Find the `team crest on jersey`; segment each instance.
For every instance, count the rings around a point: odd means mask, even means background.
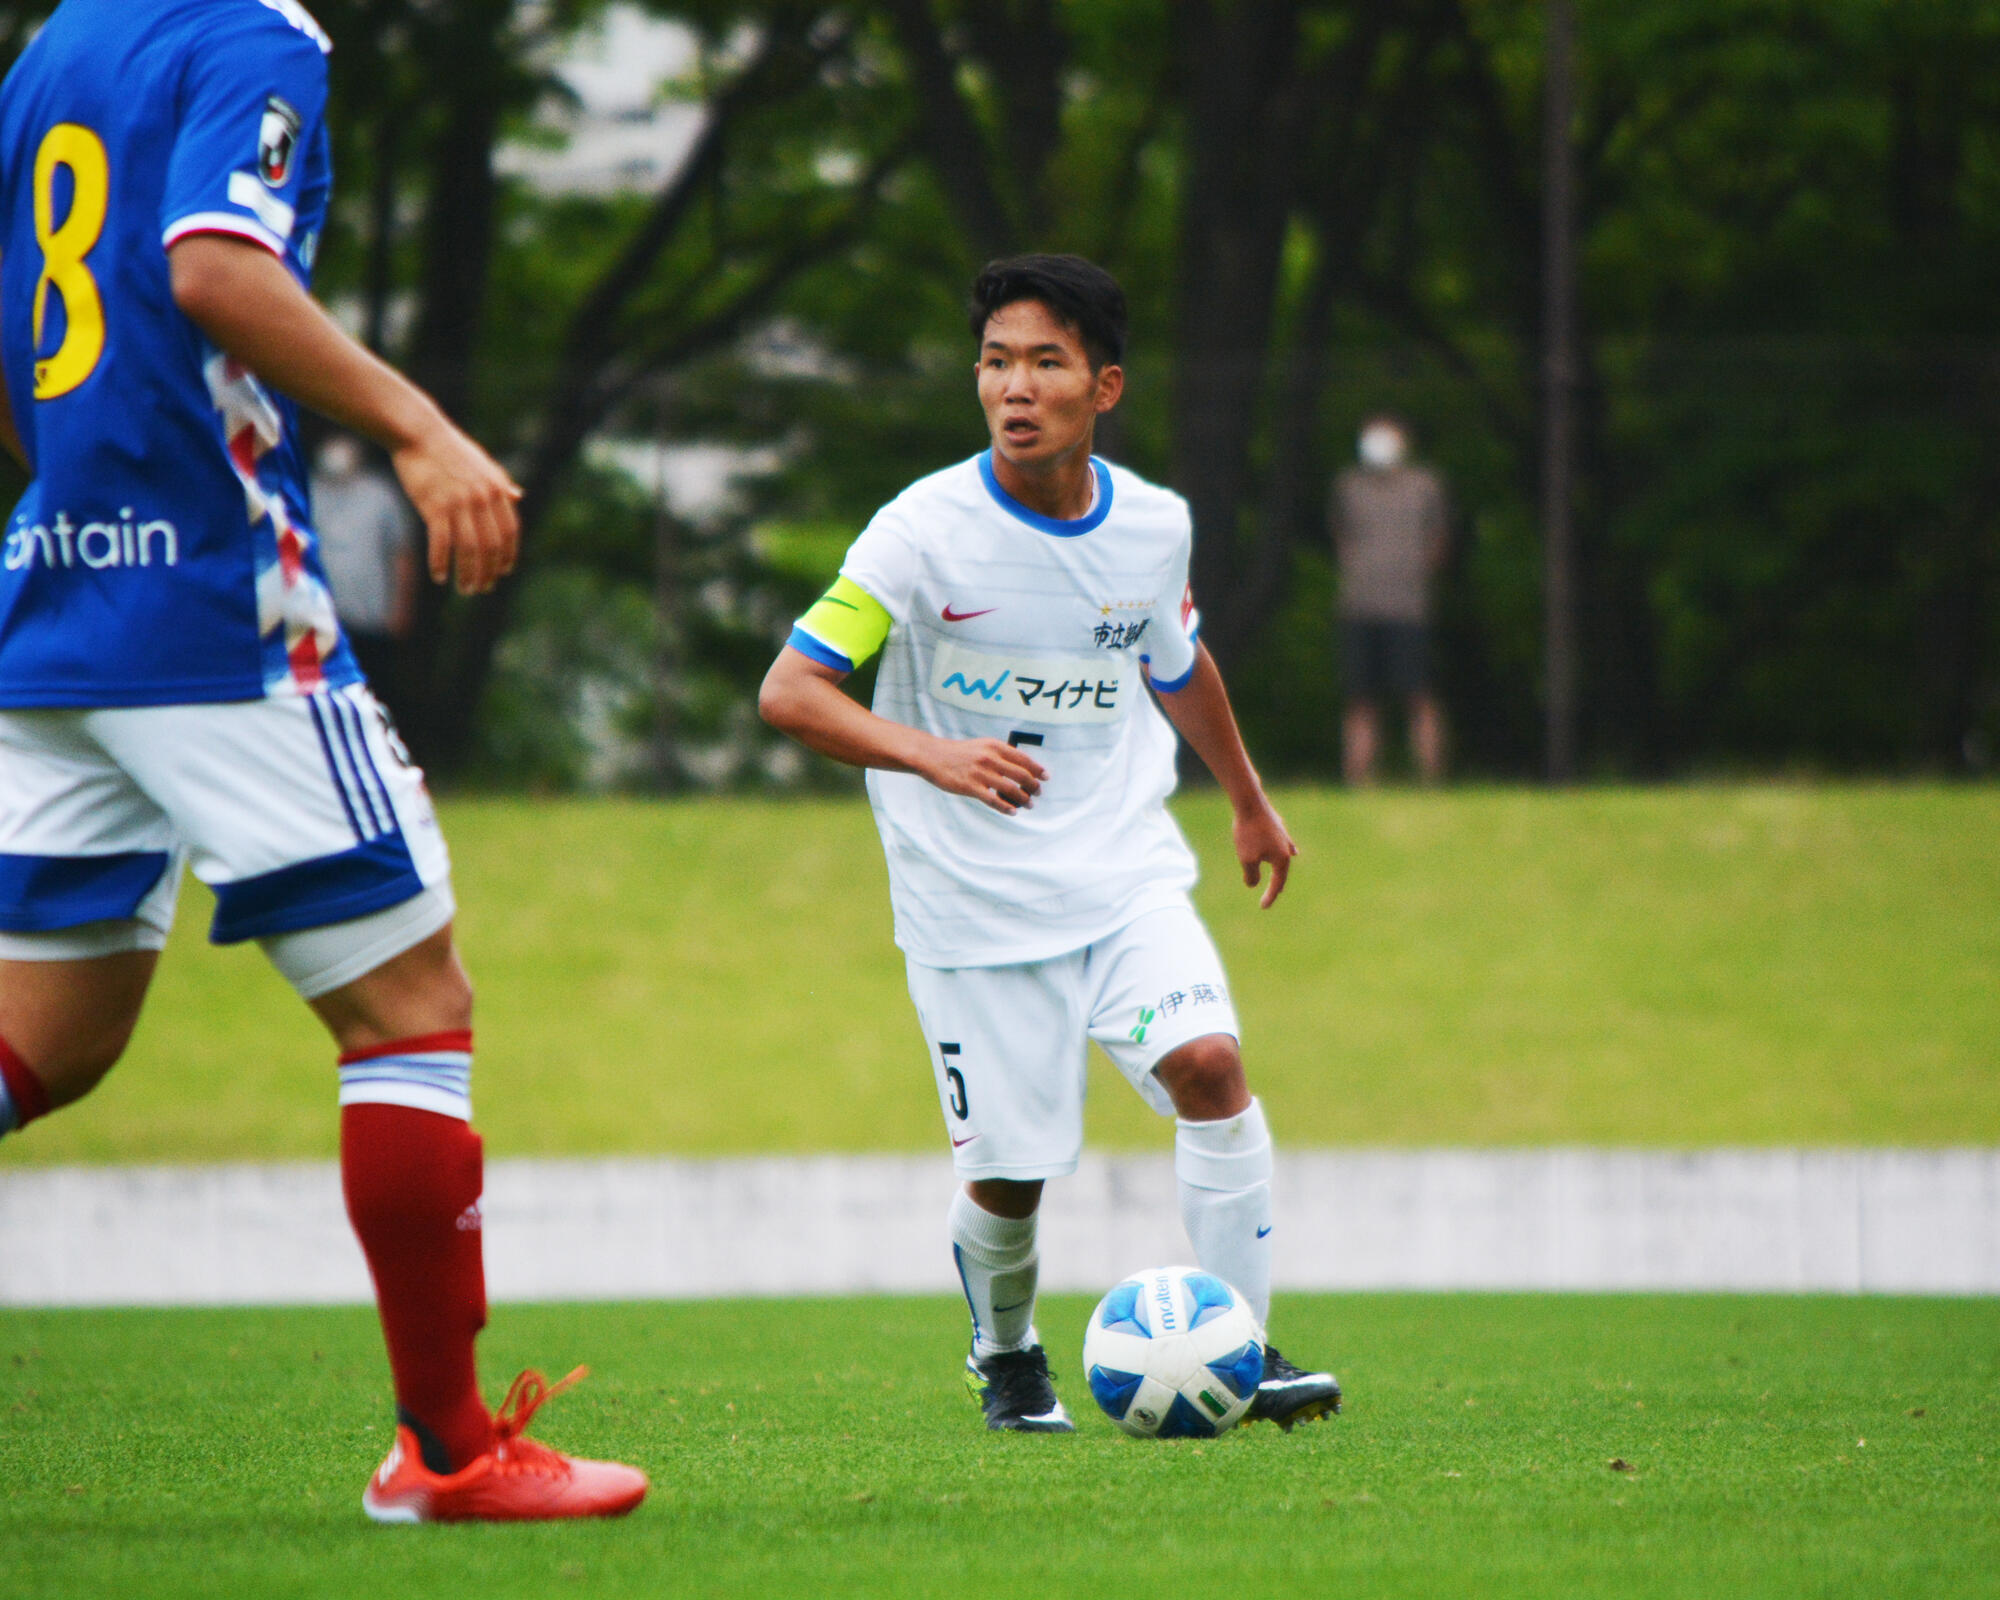
[[[299,112],[280,96],[272,95],[267,100],[260,127],[258,158],[260,175],[267,186],[275,190],[284,186],[292,173],[302,121]]]

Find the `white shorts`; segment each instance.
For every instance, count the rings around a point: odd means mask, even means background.
[[[1183,903],[1147,913],[1088,947],[1039,962],[1002,966],[941,969],[908,962],[909,987],[927,1042],[959,1177],[1031,1180],[1073,1173],[1081,1153],[1088,1042],[1093,1039],[1154,1110],[1172,1116],[1172,1103],[1153,1069],[1171,1051],[1199,1036],[1240,1033],[1220,958],[1193,906]]]
[[[0,956],[31,959],[161,948],[171,927],[181,870],[186,862],[217,895],[209,937],[220,945],[258,937],[267,944],[306,929],[373,918],[422,895],[449,915],[449,859],[427,790],[385,712],[366,687],[359,684],[313,694],[240,702],[128,708],[0,710]],[[432,909],[420,921],[441,925]]]

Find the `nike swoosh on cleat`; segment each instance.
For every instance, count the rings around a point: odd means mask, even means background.
[[[1272,1231],[1272,1225],[1267,1225],[1257,1230],[1256,1235],[1257,1239],[1262,1239],[1268,1236]]]
[[[983,610],[966,612],[955,612],[948,603],[941,612],[944,621],[956,623],[989,614],[998,608],[987,608]]]

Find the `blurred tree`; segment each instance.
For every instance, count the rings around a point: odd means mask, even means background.
[[[691,612],[675,649],[705,685],[687,726],[721,726],[784,618],[872,508],[917,474],[981,446],[961,295],[979,261],[1018,248],[1080,249],[1118,272],[1133,300],[1132,382],[1105,448],[1189,495],[1200,523],[1198,592],[1257,749],[1279,769],[1332,771],[1335,740],[1322,488],[1359,416],[1386,403],[1413,416],[1468,511],[1441,599],[1440,666],[1465,760],[1480,771],[1527,772],[1539,751],[1539,558],[1534,517],[1540,0],[644,0],[697,40],[696,67],[666,91],[701,107],[699,139],[652,194],[554,195],[502,174],[494,153],[564,92],[553,65],[611,0],[318,0],[335,49],[337,206],[322,257],[322,288],[513,463],[527,487],[523,584],[552,579],[543,599],[431,600],[429,686],[410,731],[443,766],[469,751],[500,645],[575,634],[572,646],[516,650],[503,687],[520,716],[545,726],[563,701],[520,691],[535,662],[629,672],[589,617],[633,613],[627,588],[651,586],[657,507],[585,455],[593,439],[699,437],[782,448],[738,510],[688,534],[688,579],[735,598]],[[1585,2],[1579,6],[1580,346],[1578,525],[1585,770],[1649,773],[1728,763],[1933,767],[1986,760],[2000,732],[2000,311],[1989,285],[2000,236],[2000,8],[1990,0]],[[17,52],[48,5],[0,0],[0,63]]]
[[[598,201],[541,196],[496,174],[498,141],[552,91],[551,49],[603,15],[606,0],[430,0],[339,0],[322,14],[336,41],[336,128],[369,197],[365,325],[451,411],[514,462],[523,486],[523,571],[533,570],[537,531],[591,437],[643,381],[741,337],[798,273],[851,243],[901,152],[898,136],[840,76],[853,40],[852,26],[818,7],[787,2],[653,6],[693,30],[701,44],[697,77],[679,91],[700,97],[704,122],[694,143],[656,194]],[[405,728],[419,754],[448,770],[465,752],[516,585],[473,603],[428,590],[419,629],[421,662]],[[812,155],[843,135],[862,153],[863,169],[844,184],[812,180]],[[411,299],[406,342],[387,337],[387,305],[400,289]],[[411,240],[399,240],[396,220],[406,212],[421,220]],[[488,316],[496,295],[509,301],[504,324]],[[510,291],[532,280],[532,297]]]

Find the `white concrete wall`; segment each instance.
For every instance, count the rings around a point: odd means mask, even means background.
[[[1296,1151],[1280,1154],[1274,1277],[1288,1289],[1738,1290],[2000,1294],[2000,1150],[1719,1150],[1683,1153],[1560,1149],[1512,1151]],[[484,1204],[491,1294],[500,1300],[950,1291],[956,1287],[941,1229],[952,1182],[947,1160],[931,1157],[830,1156],[715,1160],[494,1161]],[[367,1274],[344,1217],[332,1164],[16,1169],[0,1173],[0,1305],[300,1303],[366,1300]],[[1088,1155],[1077,1177],[1050,1186],[1043,1233],[1045,1287],[1097,1291],[1138,1267],[1187,1259],[1168,1155]]]

